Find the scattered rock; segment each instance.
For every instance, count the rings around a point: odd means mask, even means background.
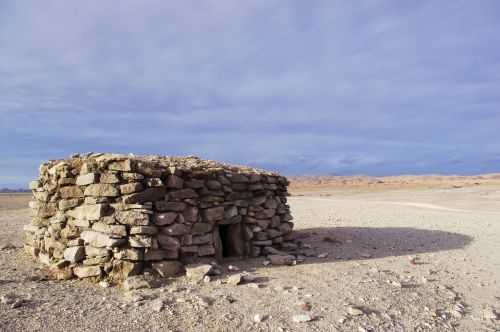
[[[238,271],[240,270],[237,266],[231,265],[229,265],[228,268],[229,271]]]
[[[128,290],[126,291],[140,289],[151,288],[151,286],[149,282],[143,277],[145,276],[131,276],[126,279],[123,283],[123,289]]]
[[[309,302],[301,301],[297,303],[297,306],[302,310],[306,311],[310,311],[312,309],[312,305]]]
[[[295,258],[293,255],[270,255],[267,257],[272,265],[293,265]]]
[[[155,299],[157,300],[153,300],[150,304],[150,308],[154,311],[157,312],[161,312],[164,308],[164,304],[163,300],[159,299]]]
[[[307,314],[298,314],[300,315],[295,315],[292,317],[292,321],[295,323],[300,323],[309,322],[313,320],[313,318],[311,315]]]
[[[353,306],[349,306],[347,309],[347,313],[351,316],[359,316],[364,314],[364,313],[360,308]]]
[[[196,264],[194,265],[187,265],[185,266],[186,274],[187,278],[188,278],[192,281],[196,282],[200,282],[203,281],[204,277],[209,274],[212,270],[212,265],[208,264]]]
[[[329,254],[330,253],[325,252],[323,253],[321,253],[317,255],[317,258],[327,258]]]
[[[265,321],[268,317],[267,315],[257,314],[255,314],[253,318],[253,321],[257,323],[259,323]]]
[[[99,286],[103,288],[108,288],[110,287],[110,283],[108,281],[104,280],[99,282]]]
[[[499,320],[500,318],[498,313],[492,308],[487,308],[483,310],[483,318],[487,320]]]
[[[234,285],[240,285],[243,281],[243,274],[240,273],[232,275],[227,278],[227,284]]]
[[[160,276],[165,278],[169,277],[173,277],[182,274],[184,271],[184,267],[182,263],[178,261],[160,261],[162,262],[157,262],[152,264],[152,267],[153,271],[157,272]]]
[[[18,300],[18,298],[15,294],[11,293],[8,293],[0,297],[0,303],[8,305],[12,305],[14,303]]]

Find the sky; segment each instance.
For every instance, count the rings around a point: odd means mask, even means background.
[[[249,1],[210,0],[184,1],[136,0],[106,1],[0,0],[0,187],[26,187],[27,182],[37,176],[38,165],[48,159],[65,158],[74,153],[91,151],[144,154],[188,155],[269,169],[288,175],[363,174],[378,176],[393,174],[474,174],[500,171],[500,1],[314,1],[253,0]]]

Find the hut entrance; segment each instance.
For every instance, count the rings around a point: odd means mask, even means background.
[[[218,242],[216,239],[216,254],[218,259],[233,257],[240,257],[245,255],[245,244],[242,231],[242,227],[241,223],[236,223],[234,224],[229,224],[227,225],[223,224],[216,227],[216,232],[215,237],[218,238]]]

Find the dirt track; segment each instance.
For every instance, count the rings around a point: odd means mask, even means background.
[[[457,188],[363,190],[324,189],[295,191],[289,200],[301,241],[311,246],[310,254],[329,253],[327,258],[308,257],[301,265],[281,267],[264,267],[260,258],[235,264],[259,277],[257,284],[232,286],[216,281],[200,285],[192,285],[182,278],[171,281],[163,288],[138,292],[145,299],[138,301],[116,287],[107,289],[79,281],[41,281],[29,276],[41,274],[19,249],[0,251],[0,296],[10,292],[25,300],[19,309],[0,304],[0,330],[56,330],[189,331],[415,331],[496,331],[500,329],[499,321],[492,318],[492,311],[500,311],[500,186],[473,185]],[[9,209],[7,205],[14,207],[23,206],[25,198],[8,199],[0,197],[1,243],[11,242],[18,246],[22,243],[22,225],[30,219],[26,209]],[[311,314],[316,320],[306,323],[294,323],[291,317],[301,313]],[[150,304],[157,298],[163,299],[167,305],[163,311],[151,313]],[[270,315],[263,322],[254,323],[254,314]],[[213,304],[200,305],[200,296],[209,297]],[[350,307],[360,308],[363,314],[355,315]],[[227,275],[219,277],[223,282]]]

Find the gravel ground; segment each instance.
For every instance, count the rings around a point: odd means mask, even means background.
[[[295,219],[297,233],[306,248],[307,260],[295,266],[262,266],[263,258],[226,262],[223,266],[224,273],[208,283],[192,284],[183,277],[166,281],[158,288],[126,292],[117,287],[105,288],[83,281],[46,281],[43,267],[32,262],[22,251],[22,226],[29,221],[28,196],[0,195],[0,249],[0,271],[0,331],[358,331],[500,331],[500,285],[500,186],[473,185],[459,188],[363,190],[358,187],[355,191],[323,188],[319,191],[302,189],[289,198]],[[258,278],[254,282],[235,286],[226,283],[230,263]],[[311,321],[295,322],[302,319]]]

